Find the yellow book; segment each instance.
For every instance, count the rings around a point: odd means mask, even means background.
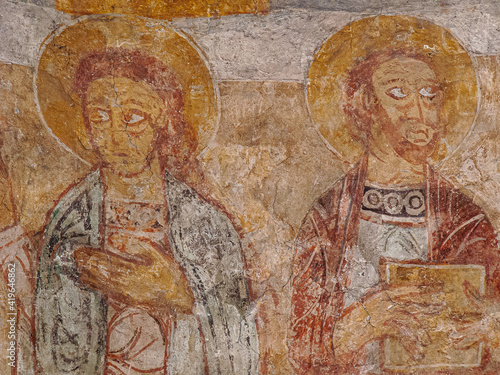
[[[439,314],[430,316],[422,323],[426,328],[431,340],[431,344],[425,347],[424,357],[416,362],[412,359],[403,347],[396,339],[388,338],[383,342],[382,362],[385,369],[390,371],[405,372],[409,370],[467,369],[481,366],[482,343],[478,343],[467,350],[454,350],[449,337],[450,332],[449,327],[455,322],[472,322],[480,318],[478,314],[469,303],[464,290],[464,282],[468,281],[481,295],[485,293],[485,267],[476,265],[447,265],[409,264],[388,262],[381,265],[381,277],[390,287],[418,286],[437,288],[439,292],[439,297],[445,306]]]

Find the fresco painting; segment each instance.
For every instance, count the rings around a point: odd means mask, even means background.
[[[110,47],[84,55],[76,65],[72,90],[78,95],[86,136],[97,161],[92,172],[82,181],[69,188],[49,215],[40,261],[36,299],[37,352],[44,358],[38,361],[43,373],[93,373],[252,373],[256,367],[258,349],[255,322],[252,316],[245,316],[250,301],[239,239],[229,219],[189,187],[177,179],[192,175],[199,169],[195,157],[198,137],[183,115],[194,108],[186,108],[181,85],[174,70],[153,57],[124,48],[126,40],[120,29],[131,25],[133,21],[116,19],[112,28],[102,18],[75,25],[76,28],[98,28],[101,24],[119,36],[120,47]],[[215,96],[210,81],[202,82],[198,90]],[[177,37],[177,49],[190,48],[189,43]],[[49,48],[59,43],[57,37],[49,43]],[[203,69],[199,56],[193,63]],[[105,38],[112,43],[117,39]],[[79,135],[74,128],[73,137]]]
[[[77,15],[88,14],[104,14],[108,13],[129,14],[147,17],[157,19],[169,19],[183,17],[198,17],[221,16],[235,14],[258,14],[263,13],[268,10],[268,1],[264,0],[248,1],[250,0],[232,1],[200,1],[190,0],[173,2],[150,0],[133,2],[117,0],[101,1],[89,1],[57,0],[55,3],[56,8],[61,11]]]
[[[14,358],[19,358],[16,369],[20,373],[31,373],[35,362],[33,341],[34,335],[33,317],[34,313],[33,299],[34,295],[34,285],[31,273],[34,264],[33,249],[28,237],[19,222],[9,177],[4,161],[0,159],[2,179],[2,230],[0,236],[2,254],[0,261],[2,276],[1,288],[3,293],[2,300],[3,306],[1,314],[3,327],[5,334],[2,345],[5,354],[1,360],[2,369],[9,369]],[[17,341],[17,345],[11,344]]]
[[[77,3],[47,0],[42,4],[7,2],[5,12],[35,24],[25,44],[0,18],[0,25],[17,49],[5,45],[1,51],[0,162],[1,367],[1,374],[497,374],[500,370],[500,247],[500,189],[497,123],[500,62],[493,31],[500,20],[493,4],[409,8],[398,2],[381,2],[380,8],[355,2],[349,5],[293,2],[125,2]],[[485,19],[485,31],[479,36],[470,22],[459,32],[454,23],[467,18],[467,13]],[[51,21],[30,19],[29,12],[44,12]]]
[[[446,155],[440,148],[449,134],[466,133],[453,130],[462,123],[450,118],[448,101],[452,101],[462,119],[473,119],[476,99],[474,69],[465,52],[456,44],[453,52],[451,38],[444,30],[437,39],[425,22],[408,18],[383,16],[348,25],[351,35],[360,29],[366,44],[378,43],[386,48],[357,57],[349,46],[346,55],[356,63],[342,78],[343,111],[352,137],[365,147],[359,163],[317,201],[303,223],[298,237],[294,268],[291,326],[291,355],[298,367],[306,372],[315,367],[339,373],[356,373],[367,368],[376,373],[382,372],[380,358],[396,370],[410,368],[414,373],[421,369],[425,374],[431,368],[457,368],[482,373],[490,361],[487,346],[496,342],[495,328],[484,323],[498,299],[498,248],[493,227],[482,210],[435,172],[430,162]],[[435,270],[450,264],[460,265],[440,277],[427,275],[426,268],[412,270],[421,277],[402,276],[385,285],[380,279],[380,270],[388,260],[405,264],[432,264]],[[332,75],[325,77],[311,66],[309,98],[320,122],[324,117],[323,106],[331,110],[335,103],[315,101],[315,95],[330,94]],[[328,52],[343,56],[335,41],[327,41],[338,50],[328,51],[329,44],[317,53],[323,59],[330,62]],[[477,361],[478,353],[467,353],[467,349],[480,342],[484,344],[483,360]],[[445,63],[448,55],[455,69],[462,67],[455,78],[454,69],[433,67]],[[455,92],[461,84],[468,92],[461,104]],[[429,47],[434,53],[422,54],[414,38]],[[440,340],[432,333],[447,330],[450,341]],[[442,317],[442,310],[461,319],[457,322]],[[370,27],[383,29],[386,35],[369,34]],[[404,347],[395,360],[392,351],[395,345]],[[473,276],[468,265],[479,267],[479,275]],[[470,307],[464,311],[453,306],[458,302]],[[462,288],[464,292],[448,297],[453,290]],[[339,58],[330,69],[339,72]],[[401,273],[397,266],[389,275]],[[438,42],[448,48],[440,51]],[[413,34],[401,37],[411,29]],[[439,323],[428,323],[440,317]]]

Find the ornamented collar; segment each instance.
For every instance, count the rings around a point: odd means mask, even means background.
[[[365,186],[364,191],[362,205],[362,210],[382,215],[398,218],[425,218],[425,194],[424,189],[383,189],[371,186]]]

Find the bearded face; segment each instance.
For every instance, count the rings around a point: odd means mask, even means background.
[[[397,57],[380,65],[373,73],[372,80],[374,98],[372,112],[374,125],[372,129],[372,142],[376,143],[379,148],[384,149],[388,143],[400,157],[413,164],[422,164],[433,152],[442,131],[439,122],[439,111],[442,100],[442,94],[435,73],[427,64],[420,60],[404,57]]]

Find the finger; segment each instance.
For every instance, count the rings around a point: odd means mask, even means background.
[[[96,249],[84,247],[83,247],[75,249],[73,255],[74,256],[77,266],[86,264],[89,260],[92,254]]]
[[[441,314],[446,306],[444,302],[438,304],[426,305],[414,303],[409,303],[404,306],[405,309],[409,314],[417,316],[419,320],[425,317],[433,316]]]
[[[134,243],[133,247],[136,252],[152,259],[161,260],[167,259],[173,261],[172,257],[166,254],[165,250],[157,244],[147,239],[140,238]]]
[[[484,320],[480,321],[476,321],[472,323],[463,324],[458,326],[460,328],[452,330],[449,335],[450,339],[458,346],[461,348],[467,348],[471,346],[476,344],[481,341],[487,341],[489,334],[494,331],[494,327],[489,327]]]
[[[127,254],[124,254],[104,251],[99,248],[86,247],[82,247],[75,250],[73,255],[78,266],[82,266],[83,267],[96,263],[101,266],[106,268],[115,265],[117,266],[123,263],[128,261]]]
[[[77,261],[77,266],[82,280],[85,279],[94,283],[116,283],[121,282],[124,277],[130,278],[130,271],[133,270],[140,275],[143,271],[142,268],[135,262],[131,262],[118,255],[110,253],[104,253],[99,250],[86,248],[75,252],[75,258]]]
[[[402,307],[398,307],[391,311],[390,317],[386,321],[399,325],[405,329],[404,332],[413,337],[413,341],[414,340],[419,343],[423,346],[427,346],[432,342],[426,328],[421,323],[416,317],[410,314]]]
[[[107,238],[107,244],[108,244],[112,247],[121,251],[125,251],[128,245],[133,242],[137,239],[133,237],[130,234],[121,232],[112,232]]]
[[[109,258],[109,262],[118,266],[120,265],[126,265],[126,267],[133,267],[133,265],[139,265],[148,266],[152,264],[154,257],[152,253],[147,251],[134,251],[135,247],[132,245],[126,245],[118,246],[115,241],[115,249],[120,251],[96,251],[90,255],[103,258],[105,257]],[[127,263],[132,263],[127,265]]]
[[[151,254],[139,253],[141,254],[135,253],[130,253],[126,252],[114,253],[107,252],[106,256],[109,255],[111,262],[115,263],[117,266],[121,266],[127,268],[129,270],[135,266],[150,266],[154,263],[154,258]]]
[[[474,307],[476,309],[480,311],[484,311],[485,303],[483,298],[479,293],[478,289],[472,286],[470,282],[466,280],[463,284],[464,292],[468,300]]]
[[[104,291],[105,289],[107,278],[103,278],[99,276],[97,276],[88,269],[86,268],[81,268],[83,269],[79,269],[79,273],[78,276],[80,281],[84,284],[93,288],[97,290]]]
[[[108,290],[111,286],[109,280],[111,279],[107,276],[100,270],[98,270],[102,272],[97,272],[92,266],[88,266],[78,268],[78,277],[81,282],[86,285],[94,289],[99,291],[103,294],[107,296],[109,294]]]
[[[395,312],[394,318],[409,328],[415,335],[418,342],[423,346],[428,346],[431,342],[430,336],[426,328],[418,317],[418,315],[412,314],[407,311],[406,308],[400,307]]]
[[[79,277],[82,282],[93,287],[98,287],[106,283],[110,279],[109,268],[108,264],[101,262],[95,260],[97,260],[93,253],[91,249],[80,249],[77,251],[75,251],[74,256],[77,264],[77,268]]]
[[[453,348],[459,350],[466,350],[477,344],[482,341],[482,337],[478,333],[476,329],[472,327],[467,328],[467,329],[456,332],[450,334],[450,338],[452,343]]]
[[[133,304],[139,302],[141,295],[146,295],[151,291],[138,291],[136,290],[138,286],[136,277],[130,275],[120,267],[105,267],[102,262],[99,265],[91,260],[84,266],[79,269],[79,278],[81,282],[97,290],[107,297],[109,297],[127,304]]]
[[[387,291],[388,297],[392,300],[401,304],[412,303],[418,303],[427,305],[434,304],[441,304],[444,299],[444,294],[441,288],[433,286],[405,286],[407,287],[402,287],[391,289]]]
[[[142,263],[147,259],[150,260],[159,259],[163,257],[164,251],[158,245],[146,238],[117,235],[113,237],[110,237],[109,242],[113,248],[120,250],[119,256],[120,255],[127,260],[131,261],[136,260]]]
[[[392,330],[387,336],[392,338],[398,341],[408,353],[412,358],[413,360],[417,361],[423,357],[424,347],[418,340],[417,336],[414,333],[410,328],[401,322],[396,320],[391,320],[386,322],[385,321],[386,329]]]
[[[161,268],[158,272],[154,272],[156,267],[161,267],[163,264],[153,264],[150,258],[145,259],[142,263],[135,259],[141,256],[134,256],[134,260],[130,260],[121,254],[99,252],[94,251],[85,265],[81,266],[83,271],[87,271],[86,275],[95,278],[98,283],[108,289],[114,289],[120,292],[135,291],[138,287],[142,287],[145,283],[150,286],[155,285],[155,281],[151,279],[153,276],[161,274]]]
[[[412,294],[435,293],[441,293],[443,288],[443,283],[435,283],[433,284],[415,284],[402,286],[394,287],[387,289],[390,293],[397,297],[398,296],[403,296],[407,294],[414,295]]]

